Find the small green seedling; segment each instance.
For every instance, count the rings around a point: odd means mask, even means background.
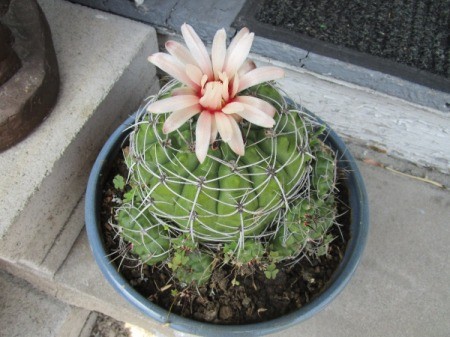
[[[264,272],[265,276],[269,279],[275,279],[279,271],[276,266],[275,263],[271,263],[273,264],[268,265],[265,271]]]
[[[123,190],[125,187],[125,182],[124,178],[120,175],[116,175],[113,180],[113,184],[115,188],[119,190]]]

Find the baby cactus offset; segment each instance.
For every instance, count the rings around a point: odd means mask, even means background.
[[[125,241],[131,244],[132,252],[138,256],[141,260],[143,262],[151,265],[165,260],[168,258],[168,252],[170,245],[170,239],[163,227],[158,224],[149,212],[140,212],[139,208],[131,207],[122,207],[117,214],[117,218],[120,228],[120,234]]]
[[[256,69],[236,56],[236,48],[254,38],[248,31],[239,32],[229,54],[213,44],[212,66],[198,65],[198,70],[186,66],[188,79],[175,70],[172,75],[180,77],[168,83],[137,115],[124,155],[129,174],[126,178],[126,192],[122,205],[116,210],[115,225],[123,240],[129,243],[133,253],[144,263],[166,265],[172,270],[175,278],[185,285],[201,285],[207,282],[214,268],[227,264],[240,268],[248,265],[264,270],[267,277],[275,278],[278,271],[276,263],[289,259],[294,261],[305,255],[325,255],[333,238],[329,231],[335,223],[336,212],[334,199],[336,172],[335,155],[320,139],[323,132],[309,116],[288,103],[273,83],[263,81],[279,76],[279,72],[272,69],[247,75]],[[177,49],[170,45],[174,55],[180,60],[186,59],[187,49]],[[164,55],[153,57],[154,62],[167,67]],[[185,40],[189,42],[194,32],[184,26]],[[172,114],[163,113],[170,104],[174,106]],[[202,49],[191,41],[190,50]],[[217,33],[214,41],[224,37]],[[239,86],[239,75],[245,84]],[[230,87],[231,93],[224,92]]]

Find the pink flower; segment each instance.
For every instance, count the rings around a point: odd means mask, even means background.
[[[196,155],[201,163],[206,157],[209,145],[215,141],[219,132],[222,140],[238,155],[244,155],[244,143],[238,122],[244,119],[253,124],[268,128],[273,127],[275,122],[273,118],[276,110],[272,105],[265,101],[255,97],[238,95],[241,91],[260,83],[284,77],[284,71],[279,68],[270,66],[258,68],[247,58],[255,35],[246,28],[241,29],[231,42],[227,50],[226,45],[226,33],[224,29],[219,30],[215,35],[212,46],[211,59],[205,46],[191,26],[183,24],[181,31],[187,46],[186,47],[174,41],[167,41],[166,48],[169,53],[155,53],[149,57],[149,61],[166,72],[185,86],[174,89],[171,97],[153,102],[147,109],[150,113],[163,113],[172,112],[163,125],[163,133],[169,133],[177,129],[196,114],[200,114],[197,121],[196,132]]]

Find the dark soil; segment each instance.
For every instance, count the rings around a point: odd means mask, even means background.
[[[112,179],[117,173],[126,176],[126,169],[123,158],[120,154],[106,182],[103,192],[103,203],[101,213],[101,220],[104,228],[105,244],[120,272],[139,293],[153,302],[173,313],[193,319],[220,324],[241,324],[265,321],[278,317],[302,307],[323,291],[342,258],[349,238],[349,223],[350,215],[347,207],[342,202],[339,206],[339,214],[345,214],[338,219],[342,226],[335,228],[335,239],[330,246],[329,254],[319,259],[303,260],[292,266],[281,264],[277,265],[279,272],[274,280],[267,279],[262,271],[255,266],[247,266],[241,276],[229,266],[216,269],[208,285],[197,288],[181,288],[172,278],[170,269],[163,267],[158,268],[140,264],[119,242],[118,237],[108,222],[111,220],[117,198],[122,198],[121,192],[114,189]],[[341,190],[340,197],[347,201],[347,196]]]
[[[445,77],[450,79],[450,0],[395,0],[391,1],[381,0],[349,0],[345,1],[335,0],[284,0],[276,1],[266,0],[256,15],[258,21],[293,31],[337,45],[347,47],[358,51],[385,58]]]

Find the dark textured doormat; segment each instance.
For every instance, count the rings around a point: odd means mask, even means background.
[[[248,26],[260,36],[284,42],[306,50],[387,73],[443,91],[450,92],[450,7],[450,0],[345,0],[288,0],[270,1],[248,0],[235,22],[236,26]]]

